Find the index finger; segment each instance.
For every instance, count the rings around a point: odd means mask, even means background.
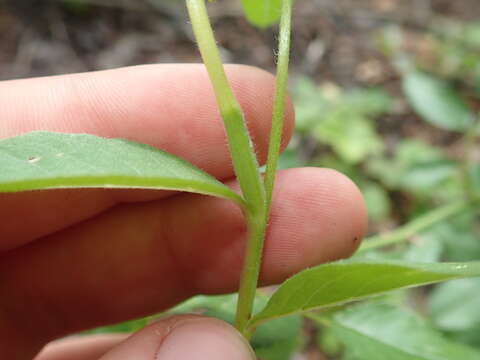
[[[3,118],[0,124],[0,138],[13,136],[29,131],[40,130],[95,134],[106,137],[124,138],[149,144],[184,158],[218,178],[225,179],[234,176],[222,123],[206,71],[202,65],[185,65],[156,65],[140,66],[100,72],[24,80],[9,81],[0,83],[0,106],[3,110]],[[165,196],[163,192],[89,190],[68,190],[14,194],[0,194],[0,214],[3,224],[0,234],[0,251],[9,249],[91,217],[113,206],[118,202],[148,200]],[[231,65],[226,67],[229,79],[244,111],[260,162],[265,160],[270,123],[274,85],[273,77],[266,72],[246,66]],[[291,105],[287,109],[284,145],[288,142],[293,125],[293,111]],[[23,226],[27,218],[29,227]],[[48,211],[43,210],[48,205]]]

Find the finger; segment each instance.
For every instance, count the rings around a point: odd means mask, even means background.
[[[48,339],[79,330],[158,312],[195,294],[231,292],[237,289],[245,244],[245,223],[239,209],[228,201],[194,195],[183,195],[152,203],[120,206],[97,218],[11,252],[0,261],[0,307],[13,323],[25,326],[18,333],[33,338],[38,332],[37,326],[41,323],[42,332]],[[306,168],[284,171],[279,174],[265,248],[265,257],[261,280],[263,284],[276,283],[306,267],[348,256],[357,248],[366,228],[366,213],[361,194],[349,179],[331,170]]]
[[[48,345],[34,360],[97,360],[128,337],[128,335],[122,334],[104,334],[98,335],[76,337],[58,341]]]
[[[157,65],[134,67],[108,71],[36,79],[12,81],[0,83],[0,106],[2,113],[0,124],[0,138],[17,135],[26,131],[43,130],[96,134],[107,137],[125,138],[149,144],[177,155],[191,162],[220,179],[231,178],[233,172],[222,123],[207,74],[202,65]],[[3,223],[0,232],[0,251],[17,246],[90,217],[122,201],[150,200],[162,196],[163,192],[86,190],[63,190],[45,192],[31,192],[19,194],[0,194],[0,214]],[[226,67],[229,79],[242,107],[261,163],[265,160],[271,118],[274,78],[268,73],[251,67],[230,65]],[[287,143],[293,127],[293,111],[290,102],[287,107],[286,126],[283,145]],[[28,219],[29,227],[24,226],[24,219]]]
[[[219,320],[196,316],[176,316],[156,323],[140,331],[106,354],[99,360],[127,360],[131,359],[142,360],[171,360],[178,359],[201,360],[254,360],[255,356],[247,341],[231,326]]]

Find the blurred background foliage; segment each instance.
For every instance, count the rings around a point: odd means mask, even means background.
[[[480,108],[480,7],[477,0],[297,0],[296,7],[292,59],[291,92],[295,102],[297,126],[293,141],[281,159],[281,167],[322,166],[336,169],[350,176],[364,193],[370,217],[372,241],[391,245],[366,248],[356,256],[369,258],[406,259],[419,262],[480,260],[479,218],[474,202],[480,191],[480,159],[478,115]],[[0,80],[104,69],[145,63],[198,62],[199,58],[182,2],[178,0],[0,0]],[[261,358],[270,360],[355,359],[480,359],[480,280],[468,279],[412,291],[397,292],[375,300],[326,313],[308,315],[303,325],[298,317],[261,329],[253,342]],[[238,1],[222,0],[211,6],[211,15],[225,61],[254,65],[274,71],[276,29],[257,30],[245,21]],[[180,306],[185,311],[199,310],[227,320],[233,315],[234,297],[196,298]],[[149,318],[94,331],[131,331],[142,327],[149,322]]]

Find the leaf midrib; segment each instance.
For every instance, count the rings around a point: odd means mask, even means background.
[[[220,186],[208,185],[204,183],[187,180],[180,180],[176,178],[169,178],[133,176],[105,175],[103,176],[89,176],[55,177],[32,180],[16,181],[5,183],[0,183],[0,192],[10,192],[62,188],[105,188],[105,186],[113,188],[166,190],[181,191],[185,192],[186,187],[190,187],[193,193],[212,195],[222,195],[223,198],[232,200],[242,207],[246,206],[242,197],[233,191],[230,192]],[[185,187],[165,184],[169,182],[187,186]],[[218,189],[217,193],[209,189]],[[197,191],[197,189],[203,190],[205,191]]]

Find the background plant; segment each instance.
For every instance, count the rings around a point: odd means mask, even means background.
[[[326,82],[321,74],[321,83],[298,84],[297,111],[300,127],[293,145],[280,161],[284,167],[308,164],[334,167],[350,175],[364,190],[372,217],[372,230],[391,229],[393,224],[409,224],[386,238],[398,244],[387,251],[364,251],[357,256],[378,259],[406,259],[419,262],[444,260],[459,261],[478,259],[475,208],[461,203],[468,188],[467,202],[476,191],[478,182],[476,159],[465,154],[474,155],[475,134],[475,130],[465,132],[466,113],[476,115],[477,104],[475,45],[465,43],[466,34],[474,34],[475,23],[462,24],[436,18],[425,26],[414,28],[388,25],[371,35],[371,42],[389,58],[395,75],[403,80],[406,96],[388,86],[380,88],[376,78],[381,72],[372,61],[357,71],[369,88],[357,85],[355,90],[351,90],[351,84]],[[330,355],[354,359],[396,356],[407,358],[475,358],[476,354],[445,341],[445,335],[473,346],[478,345],[478,324],[469,303],[458,299],[475,299],[475,281],[463,280],[458,283],[452,282],[431,291],[402,292],[383,298],[381,303],[318,316],[307,315],[320,327],[318,342]],[[437,106],[420,107],[424,104],[456,104],[447,108],[454,114],[444,118],[444,111],[434,111]],[[427,354],[421,344],[437,342],[436,349],[446,349],[443,354]],[[400,134],[388,132],[388,126],[401,118]],[[407,334],[426,334],[416,347]],[[412,308],[423,317],[430,313],[430,321],[423,322],[406,308]],[[425,122],[412,125],[413,109]],[[382,338],[387,329],[394,333],[393,340]],[[405,349],[394,348],[397,343],[409,344]],[[386,329],[379,325],[387,323],[395,324],[392,328]],[[394,319],[409,319],[401,324]],[[303,336],[299,332],[290,339]],[[415,349],[414,353],[404,353],[409,349]],[[414,132],[407,126],[416,126]],[[271,341],[272,347],[280,342]],[[420,85],[409,87],[412,82]],[[308,102],[306,93],[312,97]]]

